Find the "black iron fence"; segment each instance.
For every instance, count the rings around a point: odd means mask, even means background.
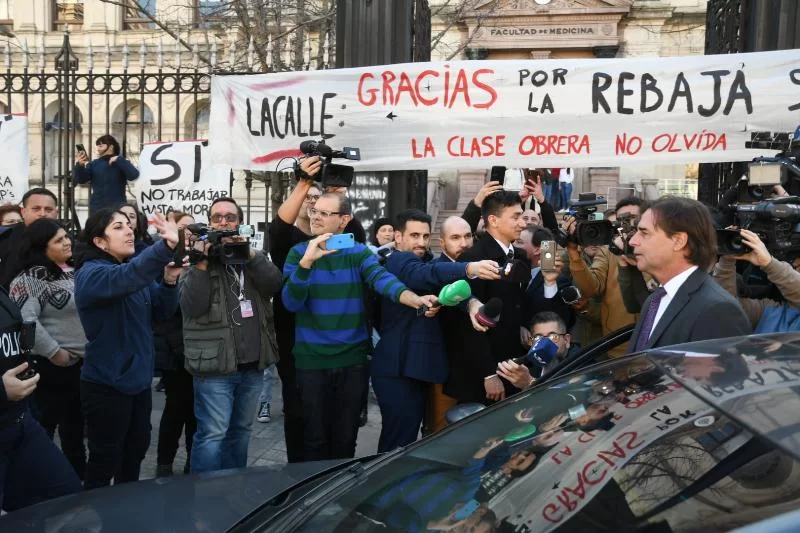
[[[57,188],[62,218],[77,224],[76,193],[71,174],[76,144],[83,144],[91,148],[96,137],[108,133],[120,140],[123,155],[136,162],[143,144],[162,139],[179,140],[206,137],[208,130],[210,76],[216,62],[216,50],[212,46],[208,65],[201,69],[197,47],[193,50],[190,64],[184,68],[181,63],[186,53],[177,48],[169,57],[170,67],[164,68],[165,54],[159,45],[154,51],[143,44],[132,54],[126,44],[115,58],[108,44],[103,50],[94,50],[88,45],[82,58],[72,49],[69,34],[65,33],[61,47],[50,63],[43,41],[33,53],[25,43],[18,51],[6,45],[4,53],[5,72],[0,75],[0,113],[27,113],[29,121],[29,146],[31,153],[31,184]],[[132,59],[138,60],[138,68],[129,66]],[[32,60],[38,64],[31,68]]]
[[[78,207],[87,203],[89,191],[76,190],[72,175],[76,144],[84,144],[90,151],[97,137],[109,133],[120,141],[123,155],[136,164],[143,145],[149,142],[165,140],[176,141],[208,138],[211,74],[232,74],[217,67],[217,48],[212,44],[201,59],[197,44],[190,53],[184,47],[164,52],[162,45],[148,46],[144,43],[133,51],[126,45],[114,53],[108,45],[98,50],[89,45],[79,54],[73,50],[69,33],[65,33],[61,47],[54,56],[47,51],[43,41],[31,51],[25,42],[16,49],[7,45],[1,52],[5,69],[0,71],[0,114],[26,113],[29,120],[30,180],[32,186],[45,186],[57,192],[62,219],[79,228]],[[354,207],[366,228],[376,218],[387,214],[388,173],[369,173],[358,176],[350,193]],[[262,222],[251,219],[254,183],[264,182],[263,200],[265,220],[271,206],[279,205],[289,189],[291,179],[284,174],[231,171],[230,190],[233,194],[234,175],[241,175],[244,188],[246,217],[248,224]],[[311,61],[303,68],[314,68]],[[247,53],[253,54],[252,43]],[[230,56],[225,64],[233,64]],[[226,53],[233,54],[233,45]]]

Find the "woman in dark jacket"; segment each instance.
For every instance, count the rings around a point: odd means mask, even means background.
[[[77,153],[74,171],[74,179],[77,184],[91,183],[92,187],[89,209],[90,214],[102,208],[114,208],[126,202],[125,190],[127,182],[135,180],[139,177],[139,171],[126,159],[120,155],[120,145],[112,135],[103,135],[96,140],[96,148],[97,158],[90,162],[86,153],[82,151]]]
[[[61,448],[80,478],[84,476],[86,457],[84,443],[84,423],[80,399],[80,374],[86,342],[75,301],[74,269],[71,265],[72,244],[64,229],[54,220],[42,217],[25,228],[19,250],[21,271],[10,284],[10,296],[19,307],[24,320],[36,323],[35,343],[33,350],[38,363],[36,368],[42,377],[34,397],[38,408],[37,418],[51,439],[58,427]]]
[[[193,377],[184,367],[182,314],[179,307],[171,318],[154,323],[155,352],[156,368],[162,371],[166,398],[164,408],[159,426],[158,435],[156,477],[173,475],[173,463],[178,450],[181,433],[184,433],[187,458],[183,468],[183,473],[188,473],[190,462],[192,441],[197,425],[194,413]],[[172,217],[181,231],[189,225],[195,222],[192,216],[181,212],[172,212]]]
[[[75,296],[79,314],[88,340],[81,376],[81,398],[87,423],[89,452],[84,487],[90,489],[110,484],[112,477],[116,483],[139,480],[140,466],[150,443],[151,385],[154,367],[153,321],[166,319],[174,314],[178,303],[177,281],[181,265],[170,267],[178,240],[178,227],[160,214],[152,215],[151,222],[162,236],[162,241],[146,249],[139,255],[128,261],[135,253],[133,231],[126,216],[121,212],[110,209],[102,209],[89,216],[83,238],[88,249],[78,258]],[[154,281],[164,274],[162,283]]]

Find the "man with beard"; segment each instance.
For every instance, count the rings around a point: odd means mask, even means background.
[[[382,299],[381,339],[376,348],[372,363],[372,382],[382,414],[382,427],[378,450],[379,454],[416,441],[425,410],[425,396],[430,383],[444,383],[448,373],[448,366],[438,321],[430,316],[437,310],[429,311],[428,318],[420,316],[415,310],[387,299]],[[437,293],[445,285],[466,277],[480,278],[486,280],[499,279],[497,262],[491,260],[468,263],[454,262],[433,262],[429,249],[431,217],[418,209],[409,209],[397,215],[395,227],[395,251],[387,257],[385,268],[416,293]]]

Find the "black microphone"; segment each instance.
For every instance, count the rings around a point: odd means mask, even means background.
[[[489,299],[487,303],[480,307],[476,315],[476,319],[478,323],[485,327],[492,327],[496,326],[500,319],[503,305],[502,299],[495,297],[490,299]]]
[[[333,149],[323,142],[320,142],[312,140],[307,140],[300,143],[299,149],[306,155],[319,155],[325,157],[330,157],[334,156]]]

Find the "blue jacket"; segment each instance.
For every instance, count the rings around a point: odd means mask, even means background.
[[[156,283],[165,265],[172,260],[173,252],[163,241],[147,248],[129,262],[118,264],[109,256],[98,251],[87,251],[87,257],[77,270],[75,281],[75,299],[88,342],[81,374],[83,380],[109,386],[124,394],[137,394],[150,387],[154,369],[154,344],[152,320],[167,319],[176,312],[178,301],[178,288]]]
[[[415,309],[384,299],[382,303],[382,322],[380,330],[381,338],[375,349],[371,366],[372,376],[405,377],[432,383],[444,383],[448,374],[448,364],[438,318],[418,317]],[[444,285],[466,277],[466,263],[455,262],[451,263],[424,261],[412,253],[396,251],[389,255],[385,266],[386,270],[393,274],[409,288],[418,294],[437,294]]]
[[[74,179],[77,184],[92,183],[92,190],[89,208],[91,212],[107,207],[115,208],[126,202],[126,195],[125,191],[126,181],[133,181],[139,177],[139,172],[125,157],[119,156],[113,164],[109,164],[110,157],[101,157],[90,162],[85,166],[75,164],[74,170]]]

